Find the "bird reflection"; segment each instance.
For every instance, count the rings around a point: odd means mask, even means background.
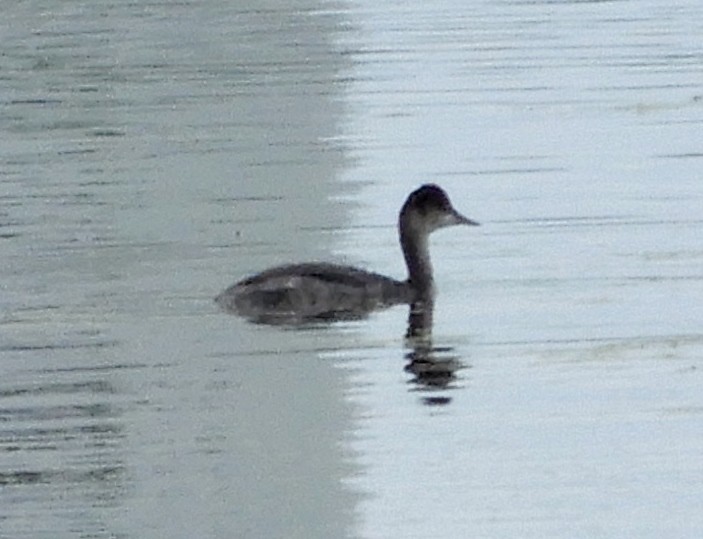
[[[456,371],[465,367],[454,352],[453,348],[433,346],[432,333],[434,306],[434,302],[430,300],[413,303],[410,308],[406,336],[406,342],[410,350],[405,356],[408,361],[405,367],[405,371],[414,375],[410,382],[415,385],[415,390],[430,393],[438,393],[451,388],[451,384],[456,380]],[[422,403],[431,406],[437,406],[448,405],[451,401],[451,397],[443,394],[433,394],[422,397]]]
[[[407,329],[405,337],[407,351],[404,357],[407,361],[404,367],[405,372],[410,373],[412,377],[409,382],[412,386],[411,391],[423,391],[422,403],[429,406],[441,406],[449,404],[452,400],[447,394],[447,390],[453,389],[457,371],[468,367],[459,358],[452,347],[434,345],[432,335],[434,307],[434,297],[430,293],[428,297],[424,297],[410,304]],[[328,326],[334,322],[357,320],[365,318],[369,312],[346,312],[337,311],[313,318],[301,318],[276,316],[271,318],[264,316],[249,321],[260,324],[285,327],[297,330],[317,330]]]

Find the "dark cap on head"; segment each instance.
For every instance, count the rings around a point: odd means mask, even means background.
[[[402,213],[413,210],[422,215],[437,214],[441,214],[445,217],[434,225],[432,229],[461,224],[472,225],[476,226],[478,223],[464,216],[455,210],[447,194],[442,188],[435,184],[424,184],[410,194],[403,207]]]

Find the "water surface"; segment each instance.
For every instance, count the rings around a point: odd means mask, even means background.
[[[0,152],[0,535],[10,537],[698,537],[703,529],[700,456],[703,265],[702,101],[703,13],[697,2],[542,2],[337,3],[301,1],[247,6],[207,2],[116,4],[105,2],[20,3],[4,11],[2,25]],[[394,308],[361,321],[303,328],[256,326],[218,311],[211,298],[244,275],[280,262],[327,259],[352,263],[399,277],[404,273],[395,231],[396,212],[409,191],[427,180],[443,185],[460,211],[482,223],[482,228],[439,231],[432,244],[439,292],[431,347],[405,343],[408,309]]]

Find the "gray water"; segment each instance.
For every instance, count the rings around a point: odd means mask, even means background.
[[[703,361],[703,7],[697,0],[609,2],[255,2],[111,3],[43,0],[5,5],[0,32],[0,537],[243,537],[262,538],[399,537],[699,537],[703,531],[703,394],[700,390]],[[432,349],[414,348],[404,340],[408,312],[401,306],[358,321],[299,328],[258,326],[218,311],[211,298],[238,278],[285,261],[335,260],[402,277],[404,270],[393,223],[406,193],[427,180],[442,184],[459,210],[482,223],[482,228],[442,230],[432,243],[438,289]],[[447,369],[432,376],[414,367],[428,356]]]

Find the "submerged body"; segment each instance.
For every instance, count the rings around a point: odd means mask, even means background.
[[[303,263],[272,268],[242,281],[226,290],[215,299],[225,310],[236,313],[256,321],[270,323],[289,323],[316,320],[335,320],[355,318],[373,310],[401,303],[410,303],[414,293],[407,282],[398,281],[382,275],[347,266],[325,263]]]
[[[333,320],[357,318],[374,310],[398,304],[408,304],[432,300],[435,291],[428,246],[428,235],[436,229],[459,224],[478,225],[454,210],[444,190],[435,185],[423,185],[409,195],[400,212],[399,223],[400,240],[408,271],[408,279],[401,281],[353,267],[326,263],[308,263],[288,265],[272,268],[238,282],[217,296],[216,300],[224,309],[255,321],[267,323],[296,323],[318,320]]]

